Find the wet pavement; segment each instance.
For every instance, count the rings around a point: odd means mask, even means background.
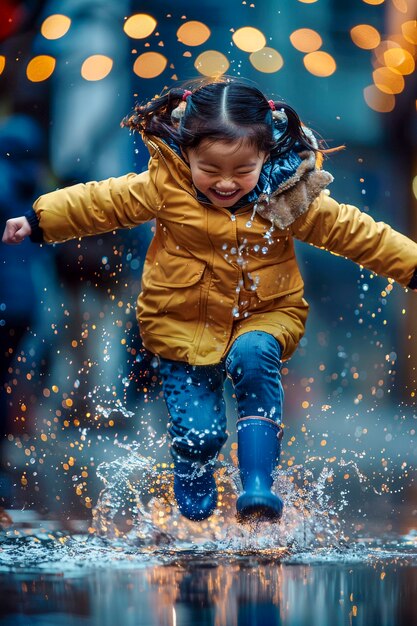
[[[5,626],[136,626],[140,625],[157,626],[299,626],[316,625],[411,626],[417,623],[417,532],[404,535],[392,534],[377,538],[359,537],[347,542],[340,538],[330,546],[314,538],[308,547],[292,542],[274,548],[277,538],[264,524],[253,524],[237,539],[236,527],[227,538],[214,538],[213,532],[194,531],[200,537],[164,542],[146,541],[135,533],[109,539],[82,528],[83,523],[79,522],[79,532],[60,529],[58,522],[41,520],[31,525],[29,511],[21,521],[2,531],[0,541],[0,625]]]

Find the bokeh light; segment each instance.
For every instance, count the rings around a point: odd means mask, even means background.
[[[380,45],[374,50],[374,59],[373,64],[374,68],[385,65],[385,61],[384,56],[386,51],[395,48],[401,48],[401,44],[397,43],[392,37],[388,40],[382,41]]]
[[[0,55],[0,74],[4,71],[6,63],[6,57],[2,55]]]
[[[53,40],[58,39],[64,36],[68,31],[71,25],[71,19],[65,15],[59,14],[55,14],[46,18],[43,22],[40,29],[41,33],[45,38],[49,40]]]
[[[395,8],[400,12],[405,14],[407,13],[409,8],[408,6],[409,2],[406,1],[408,0],[392,0],[392,2]]]
[[[378,5],[383,4],[384,0],[363,0],[364,3],[372,5]]]
[[[205,76],[214,77],[219,77],[227,71],[230,65],[226,56],[220,52],[213,50],[209,50],[200,54],[196,59],[194,65],[198,72]]]
[[[413,56],[406,50],[402,48],[392,48],[385,51],[384,56],[385,65],[390,68],[395,69],[404,75],[413,74],[415,67],[415,62]]]
[[[107,76],[110,72],[113,66],[113,61],[110,57],[103,55],[92,55],[85,60],[82,65],[81,70],[81,74],[84,79],[90,81],[96,81],[101,80]]]
[[[250,56],[250,61],[254,68],[261,72],[266,73],[273,73],[279,71],[283,67],[284,63],[283,59],[279,52],[272,48],[268,47],[265,47],[260,50],[252,53]]]
[[[266,39],[263,33],[259,30],[255,28],[251,27],[242,27],[232,34],[232,38],[235,45],[240,49],[246,52],[254,52],[259,50],[263,48],[266,43]]]
[[[402,33],[407,42],[414,44],[417,44],[417,20],[411,20],[403,23],[401,27]]]
[[[52,74],[55,68],[56,64],[56,59],[48,55],[40,55],[33,58],[28,64],[26,71],[27,78],[32,82],[40,82],[48,79]]]
[[[353,42],[360,48],[369,50],[376,48],[380,44],[381,40],[380,34],[377,29],[370,25],[366,24],[361,24],[354,27],[350,30],[350,34]]]
[[[370,85],[364,89],[364,97],[365,101],[369,107],[375,111],[382,113],[389,113],[394,109],[395,105],[395,96],[391,94],[381,92],[375,85]]]
[[[157,25],[157,21],[151,16],[147,14],[136,14],[129,17],[124,23],[123,28],[126,34],[130,37],[134,39],[142,39],[147,37],[152,34]]]
[[[318,51],[307,54],[304,58],[303,61],[306,68],[310,73],[318,77],[327,77],[333,74],[336,70],[337,66],[335,61],[333,57],[328,53],[321,51]]]
[[[299,2],[307,4],[311,4],[317,1],[318,0],[298,0]]]
[[[190,21],[185,23],[178,29],[177,34],[178,41],[185,45],[192,46],[198,46],[206,42],[209,38],[211,34],[210,30],[204,23],[197,21]]]
[[[412,184],[412,190],[415,198],[417,199],[417,177],[416,175],[413,179]]]
[[[305,53],[313,52],[317,50],[321,47],[322,43],[322,39],[320,35],[315,31],[311,29],[306,28],[302,28],[293,32],[290,36],[290,40],[293,46],[298,50]]]
[[[385,93],[390,94],[397,94],[402,92],[405,84],[403,76],[396,70],[388,67],[381,67],[376,69],[373,73],[373,77],[374,83],[379,90]]]
[[[167,65],[167,60],[165,56],[156,52],[147,52],[140,55],[136,60],[133,67],[135,74],[142,78],[153,78],[159,76],[165,69]]]

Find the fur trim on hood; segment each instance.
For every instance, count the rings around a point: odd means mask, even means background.
[[[279,184],[277,188],[271,193],[260,193],[254,208],[260,216],[272,222],[272,224],[282,230],[288,228],[295,220],[306,212],[313,201],[333,180],[333,176],[329,172],[317,168],[316,153],[312,150],[305,150],[297,153],[301,161],[291,175]],[[314,135],[309,129],[304,127],[304,131],[313,145],[317,146]]]

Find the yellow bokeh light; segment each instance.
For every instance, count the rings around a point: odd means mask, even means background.
[[[142,39],[147,37],[152,34],[158,22],[151,16],[147,14],[136,14],[129,17],[124,23],[123,28],[126,34],[130,37],[134,39]]]
[[[417,199],[417,177],[416,175],[413,179],[412,184],[412,190],[415,198]]]
[[[134,72],[141,78],[153,78],[159,76],[165,69],[167,65],[167,61],[166,57],[159,53],[155,52],[147,52],[140,55],[136,60],[133,67]]]
[[[363,49],[367,50],[376,48],[380,44],[381,40],[380,34],[377,29],[367,24],[361,24],[352,28],[350,32],[352,40],[357,46]]]
[[[413,74],[415,67],[415,62],[413,56],[406,50],[402,48],[391,48],[384,53],[384,60],[386,66],[397,70],[404,75]]]
[[[198,46],[206,42],[209,38],[211,34],[210,30],[204,23],[197,21],[190,21],[185,23],[178,29],[177,34],[178,41],[179,41],[185,45],[192,46]]]
[[[64,36],[68,31],[71,25],[71,19],[65,15],[59,14],[55,14],[46,18],[43,22],[41,26],[41,33],[45,38],[49,40],[53,40],[58,39]]]
[[[103,55],[93,55],[84,60],[81,69],[81,74],[84,79],[90,81],[96,81],[101,80],[107,76],[112,69],[113,65],[113,61],[110,57]]]
[[[402,75],[396,70],[388,67],[381,67],[376,69],[373,73],[373,77],[374,83],[379,90],[387,94],[397,94],[402,92],[404,88],[404,79]]]
[[[6,63],[6,57],[2,55],[0,55],[0,75],[4,71]]]
[[[290,36],[290,40],[293,46],[298,50],[306,53],[313,52],[317,50],[321,47],[322,43],[322,39],[320,35],[314,30],[305,28],[301,28],[293,32]]]
[[[401,28],[403,36],[408,42],[413,44],[417,44],[417,20],[411,20],[402,24]]]
[[[196,59],[194,65],[197,70],[203,75],[211,77],[219,77],[227,71],[230,65],[228,59],[220,52],[213,50],[202,52]]]
[[[364,98],[368,106],[375,111],[382,113],[389,113],[394,109],[395,105],[395,97],[393,94],[389,94],[381,92],[375,85],[370,85],[364,89]]]
[[[56,64],[56,59],[48,55],[40,55],[35,57],[29,62],[26,70],[26,74],[28,79],[33,82],[40,82],[48,79],[52,74],[55,68]]]
[[[385,1],[383,0],[363,0],[366,4],[375,5],[379,5],[383,3]]]
[[[235,45],[240,49],[246,52],[254,52],[259,50],[263,48],[266,43],[266,39],[263,33],[259,30],[255,28],[251,27],[242,27],[232,34],[232,38]]]
[[[335,61],[333,57],[328,53],[321,51],[317,51],[308,54],[304,57],[303,61],[306,68],[310,73],[316,76],[321,77],[327,77],[333,74],[336,70],[337,66]]]
[[[272,48],[268,47],[265,47],[260,50],[252,53],[249,58],[251,63],[255,69],[261,72],[266,73],[273,73],[279,71],[283,67],[284,63],[283,59],[279,52]]]
[[[300,0],[298,1],[306,4],[311,4],[317,1],[318,0]]]

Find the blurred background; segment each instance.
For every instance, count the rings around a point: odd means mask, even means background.
[[[269,98],[286,100],[331,147],[345,144],[345,150],[330,156],[324,166],[336,176],[330,192],[339,201],[350,203],[417,240],[417,100],[415,64],[417,53],[417,0],[243,0],[162,1],[96,0],[26,1],[2,0],[0,8],[0,211],[3,222],[28,210],[39,195],[63,186],[147,169],[147,154],[139,139],[120,129],[120,121],[138,101],[144,101],[182,81],[203,76],[238,75],[256,82]],[[122,446],[140,441],[140,452],[162,462],[168,458],[164,435],[168,416],[161,396],[156,359],[141,347],[134,314],[144,256],[153,233],[151,225],[55,246],[41,246],[28,242],[16,247],[1,245],[0,317],[1,371],[0,506],[7,509],[32,509],[43,515],[65,518],[89,518],[102,486],[95,469],[103,461],[112,461],[125,452]],[[311,311],[306,334],[296,354],[284,367],[286,437],[282,462],[284,471],[301,464],[317,472],[329,465],[335,498],[344,491],[356,519],[374,515],[391,526],[398,515],[402,531],[417,528],[415,480],[416,449],[416,295],[337,256],[300,244],[297,248]],[[234,426],[236,415],[232,390],[226,387],[230,437],[223,456],[227,461],[235,443]]]

